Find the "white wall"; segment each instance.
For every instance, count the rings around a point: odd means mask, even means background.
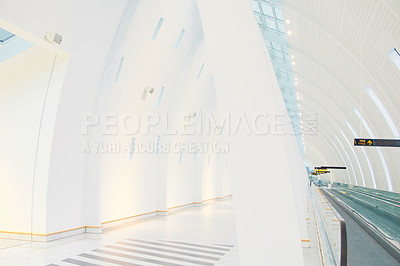
[[[182,164],[178,164],[179,154],[134,154],[131,161],[129,153],[107,154],[83,153],[84,143],[97,140],[124,142],[131,141],[132,135],[119,134],[112,136],[102,136],[95,130],[86,135],[82,134],[82,120],[86,114],[96,112],[100,113],[115,112],[119,114],[149,112],[171,112],[172,124],[178,125],[178,113],[191,111],[210,112],[216,110],[216,101],[209,101],[216,95],[211,78],[211,71],[205,60],[205,50],[198,13],[194,1],[175,0],[174,2],[146,1],[60,1],[56,2],[43,0],[35,3],[20,0],[9,3],[0,3],[0,17],[11,25],[29,32],[34,38],[41,39],[45,32],[54,31],[63,36],[62,48],[71,55],[59,101],[57,97],[46,103],[54,109],[45,108],[44,118],[50,120],[42,128],[49,137],[47,143],[40,142],[39,153],[40,176],[35,184],[33,232],[44,234],[89,225],[98,226],[103,222],[193,202],[222,195],[222,176],[216,181],[215,157],[211,161],[211,168],[203,165],[207,155],[197,154],[195,161],[193,154],[183,154]],[[136,140],[156,140],[161,133],[160,129],[156,129],[148,136],[136,136]],[[152,40],[153,31],[161,15],[165,20],[156,40]],[[208,137],[189,138],[161,136],[161,141],[202,139],[206,141]],[[142,99],[143,87],[152,85],[156,90],[154,94]],[[117,83],[115,81],[120,59],[123,55],[124,61]],[[182,28],[186,30],[179,47],[174,47]],[[161,105],[156,106],[162,85],[165,89]],[[29,231],[30,221],[25,218],[26,226],[15,231]],[[30,214],[30,202],[26,201],[23,211]],[[206,63],[201,77],[196,79],[202,63]],[[29,154],[35,152],[33,139],[26,139],[32,147]],[[33,186],[28,182],[25,188],[27,197]],[[28,173],[23,181],[30,181]],[[50,154],[42,153],[48,149]],[[51,118],[54,114],[54,126]],[[24,167],[24,171],[33,171]],[[178,5],[183,9],[176,9]]]
[[[12,2],[6,1],[0,1],[0,17],[5,20],[31,33],[38,38],[42,38],[47,31],[56,31],[64,37],[62,47],[71,54],[71,59],[58,108],[56,125],[52,130],[54,136],[51,159],[49,170],[50,174],[46,178],[47,182],[41,187],[45,191],[40,191],[41,203],[46,215],[44,219],[40,218],[41,222],[36,233],[46,233],[83,226],[83,211],[82,206],[83,192],[83,182],[85,174],[85,157],[81,153],[81,144],[83,139],[80,133],[80,123],[82,113],[92,110],[96,97],[96,93],[103,70],[106,57],[126,1],[56,1],[58,2],[42,0],[34,2],[21,0]],[[42,212],[35,212],[37,217]]]
[[[0,133],[0,180],[0,213],[2,213],[0,220],[0,231],[24,232],[31,233],[32,189],[39,130],[45,99],[54,59],[54,54],[38,46],[35,46],[0,64],[0,122],[2,129]]]

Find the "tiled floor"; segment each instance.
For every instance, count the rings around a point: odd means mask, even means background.
[[[317,234],[316,223],[314,213],[314,209],[312,204],[311,201],[308,204],[308,210],[307,208],[308,217],[307,224],[308,236],[310,240],[309,245],[311,246],[307,247],[309,248],[303,247],[304,262],[306,266],[317,266],[322,265],[318,241]]]
[[[45,243],[35,242],[0,250],[0,265],[19,265],[83,265],[87,266],[96,265],[205,265],[235,266],[239,265],[233,211],[232,200],[227,200],[210,202],[200,207],[190,207],[173,213],[168,216],[162,216],[141,221],[103,232],[102,234],[84,234]],[[306,257],[316,253],[307,248]],[[313,259],[307,260],[314,263]]]
[[[0,250],[6,248],[12,247],[28,243],[31,241],[21,240],[4,239],[0,239]]]
[[[232,202],[230,199],[221,201],[216,201],[205,204],[201,207],[190,207],[173,213],[168,216],[161,216],[136,222],[129,225],[106,231],[101,234],[84,234],[45,243],[35,242],[6,249],[0,250],[0,265],[71,265],[78,263],[78,265],[191,265],[226,265],[233,266],[238,265],[235,230]]]

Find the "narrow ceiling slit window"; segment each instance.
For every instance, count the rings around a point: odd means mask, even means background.
[[[154,31],[154,32],[152,36],[153,41],[154,40],[156,39],[158,35],[164,20],[164,18],[160,17],[160,18]]]
[[[355,158],[361,174],[361,178],[363,183],[364,188],[366,185],[365,180],[361,166],[361,165],[355,152],[351,143],[353,142],[349,142],[347,137],[346,136],[343,131],[340,131],[348,145],[350,146],[350,150],[351,150]],[[358,185],[357,182],[356,180],[356,185]]]
[[[384,117],[390,128],[395,138],[400,138],[400,135],[394,123],[386,109],[380,100],[374,92],[370,87],[367,87],[366,90],[371,99],[372,99],[377,106]]]
[[[391,177],[382,152],[380,148],[378,146],[377,148],[378,154],[380,158],[385,174],[388,186],[389,191],[393,191],[393,185],[392,187]],[[367,123],[363,118],[362,121],[362,122],[364,126],[369,134],[371,138],[375,138],[375,137],[371,129]],[[354,108],[354,111],[360,120],[361,120],[361,115],[357,108]]]
[[[175,45],[175,48],[178,48],[181,42],[185,32],[185,29],[182,29],[179,36],[177,41]]]
[[[115,80],[115,82],[119,82],[118,81],[122,67],[124,61],[124,57],[121,57],[119,66],[117,72]]]
[[[356,176],[353,165],[352,164],[351,160],[348,154],[343,145],[337,136],[335,136],[336,139],[342,148],[349,162],[353,173],[353,177],[356,185],[358,185],[358,183],[356,177]],[[350,184],[352,184],[351,179],[350,180]]]
[[[376,184],[376,180],[375,177],[374,172],[371,165],[368,157],[366,152],[365,151],[364,147],[360,147],[362,152],[363,152],[364,156],[366,160],[371,174],[372,180],[373,185],[375,189],[377,188]],[[359,137],[356,133],[351,126],[348,121],[345,121],[346,124],[354,136],[355,137]]]
[[[163,86],[161,89],[159,97],[157,106],[160,106],[162,101],[163,96],[165,87]]]
[[[135,137],[132,137],[130,147],[130,160],[134,159],[133,158],[133,156],[135,148]]]
[[[340,151],[334,142],[332,142],[332,143],[338,152],[339,156],[341,157],[344,164],[346,164],[346,162]],[[347,179],[349,184],[351,184],[349,171],[347,167],[346,171],[347,173]]]
[[[205,64],[204,62],[203,64],[202,64],[197,76],[197,79],[199,79],[203,71]]]
[[[389,53],[389,57],[393,62],[400,71],[400,52],[397,48],[393,48]]]

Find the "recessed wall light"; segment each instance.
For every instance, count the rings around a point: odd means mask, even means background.
[[[292,31],[290,30],[288,30],[287,33],[288,35],[292,35]]]
[[[286,24],[290,24],[290,20],[288,18],[286,21]]]

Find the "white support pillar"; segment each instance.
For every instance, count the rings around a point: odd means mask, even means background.
[[[307,225],[306,221],[307,215],[307,201],[308,195],[307,191],[308,181],[307,174],[295,136],[296,135],[286,134],[287,153],[289,161],[293,187],[293,191],[296,203],[298,223],[301,239],[305,240],[309,239],[307,229]],[[309,242],[304,241],[302,246],[309,246]]]
[[[228,136],[231,143],[229,169],[233,183],[233,195],[240,261],[241,265],[303,265],[303,260],[299,229],[297,221],[296,208],[284,139],[284,135],[272,134],[256,135],[254,129],[251,129],[252,134],[248,134],[245,124],[241,123],[237,134]],[[264,56],[264,45],[250,5],[250,1],[244,0],[233,0],[228,2],[224,0],[197,0],[198,5],[208,51],[209,63],[212,69],[217,92],[218,105],[222,112],[231,112],[231,124],[236,125],[241,114],[245,115],[249,124],[253,124],[257,114],[277,114],[280,110],[279,105],[283,100],[275,76],[271,62],[268,57]]]

